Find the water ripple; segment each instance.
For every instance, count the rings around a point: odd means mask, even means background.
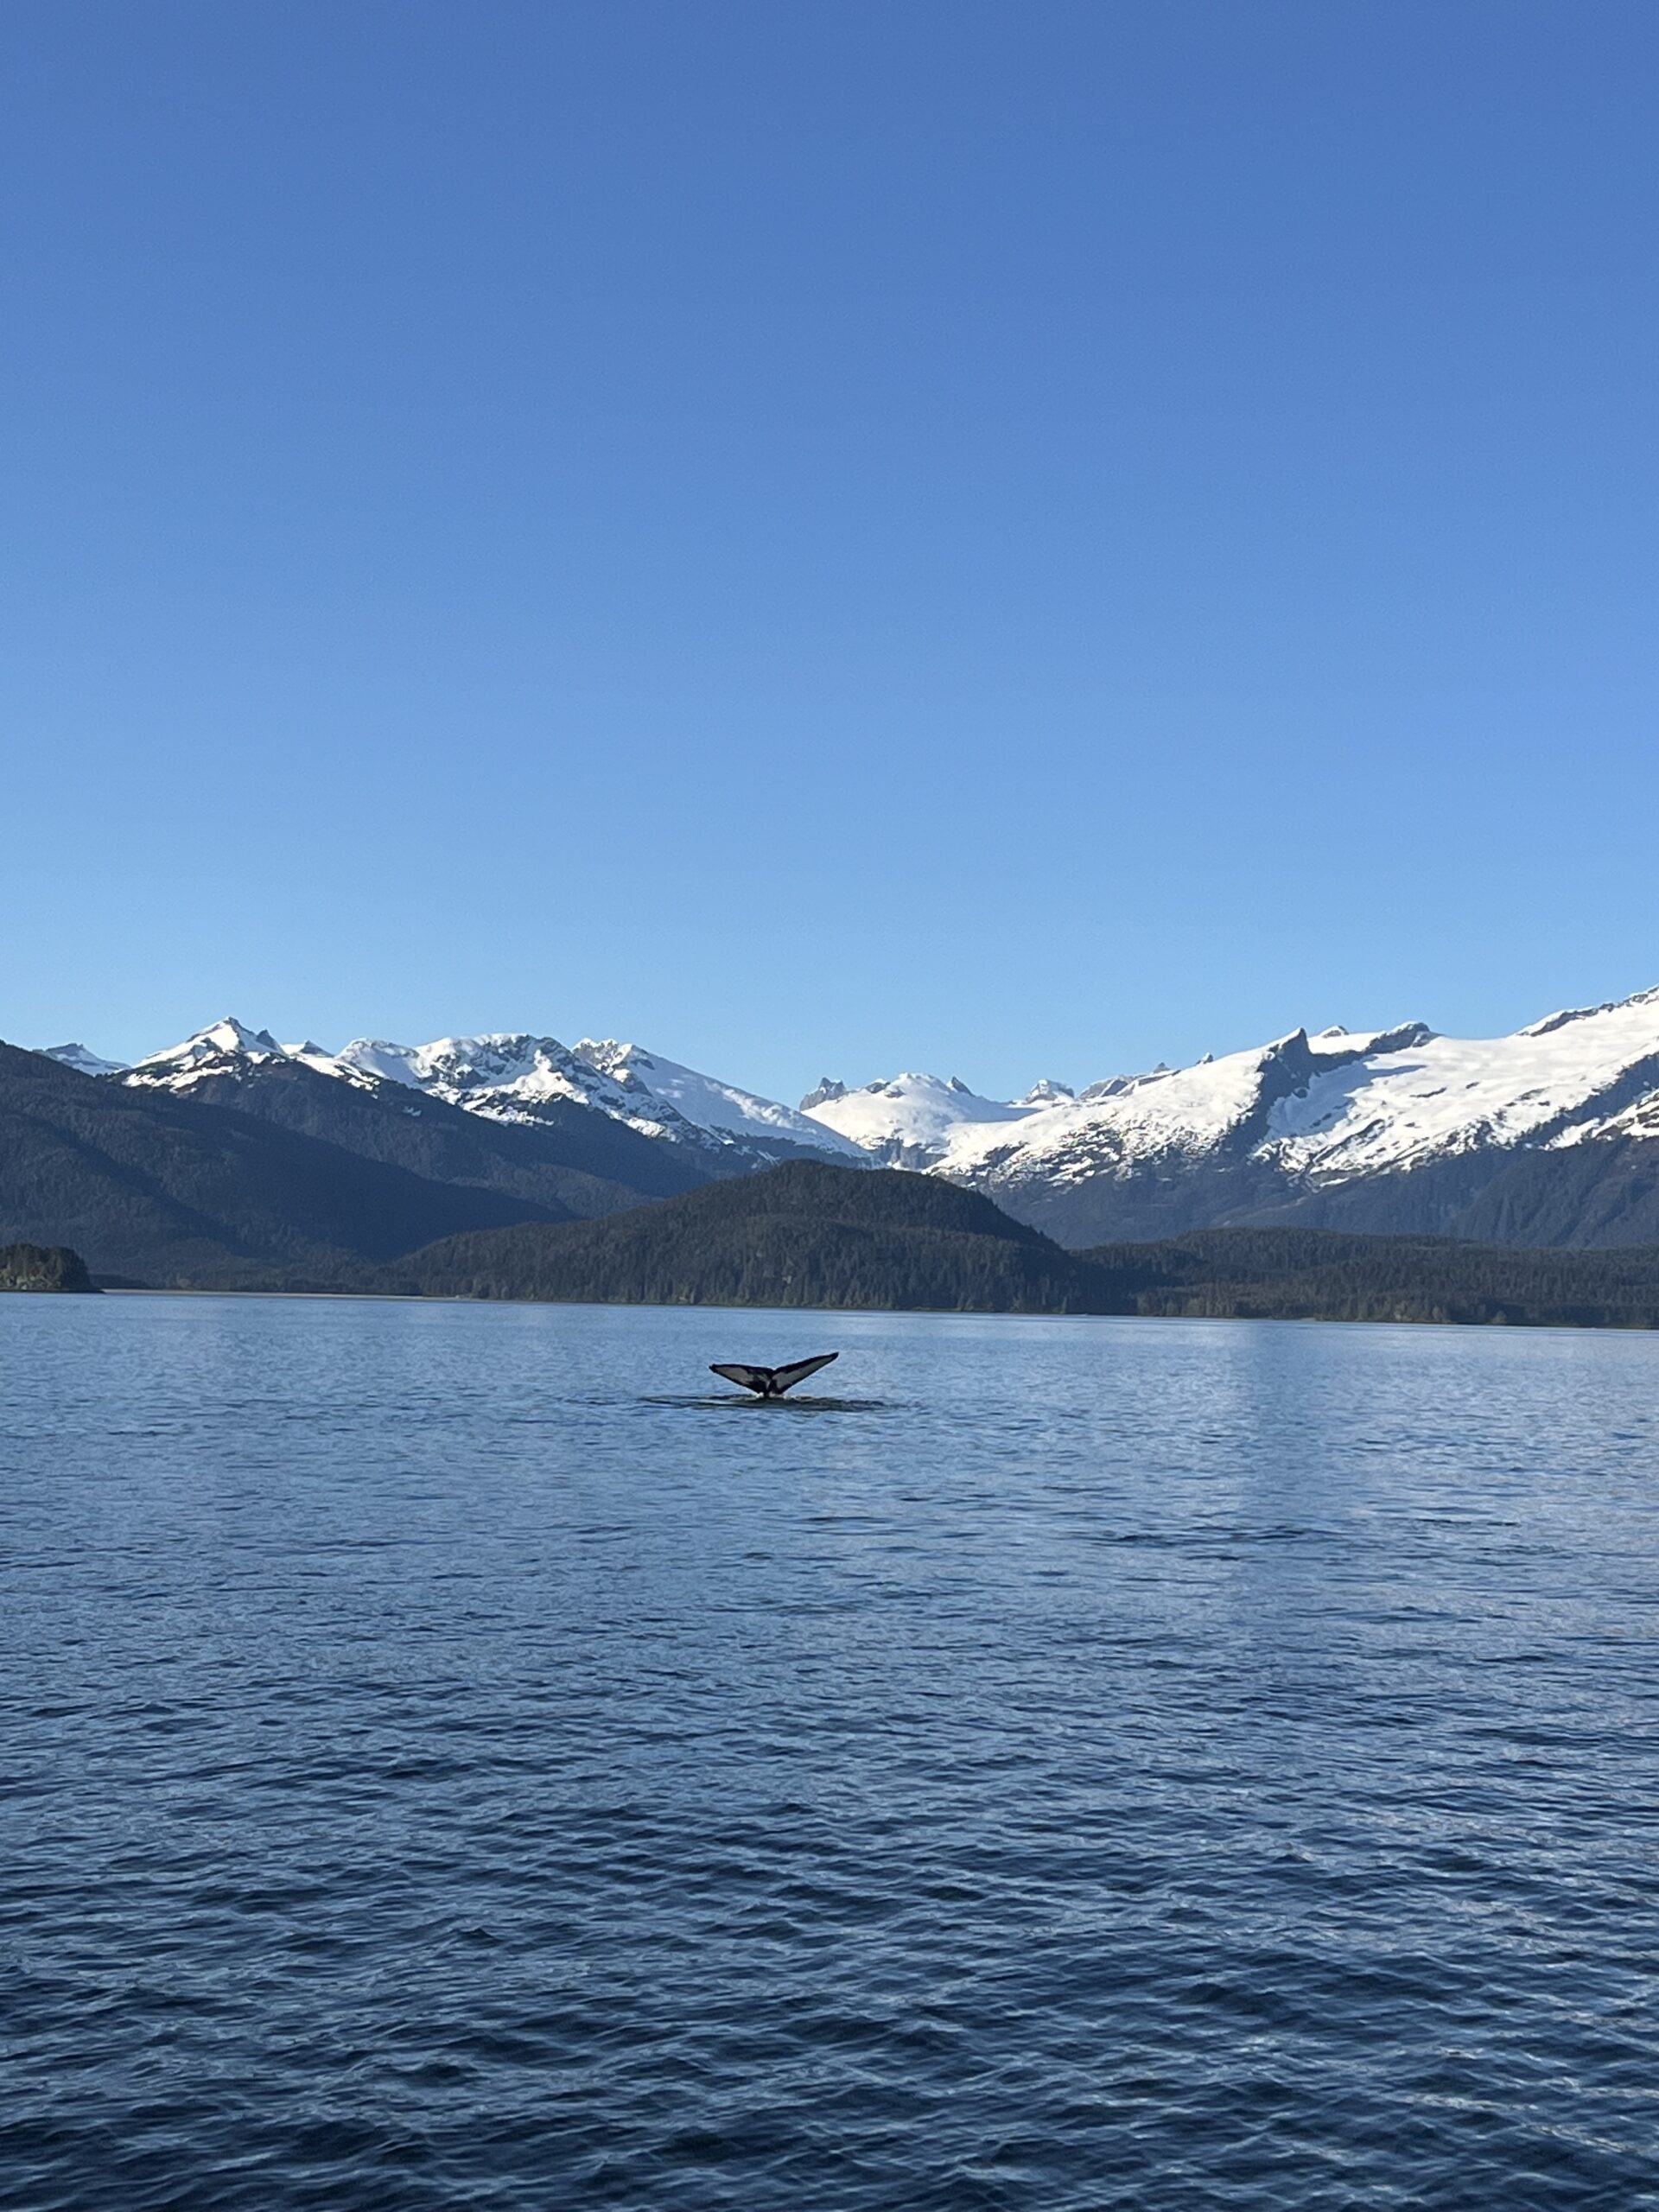
[[[0,2058],[0,2205],[28,2212],[544,2212],[568,2205],[840,2212],[1089,2212],[1116,2204],[1228,2212],[1345,2207],[1533,2211],[1659,2203],[1659,1447],[1653,1341],[1517,1332],[837,1318],[849,1397],[771,1408],[701,1392],[709,1358],[791,1357],[799,1317],[239,1300],[1,1300]]]

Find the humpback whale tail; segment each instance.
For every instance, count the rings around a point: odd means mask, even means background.
[[[751,1391],[762,1399],[779,1398],[795,1385],[834,1361],[839,1354],[833,1352],[774,1368],[734,1363],[711,1363],[710,1371]]]

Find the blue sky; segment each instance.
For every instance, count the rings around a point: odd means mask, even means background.
[[[1296,1026],[1415,1019],[1477,1033],[1659,982],[1659,473],[1656,423],[1659,11],[1622,3],[1071,0],[292,0],[283,6],[16,1],[4,25],[0,710],[8,906],[0,941],[0,1035],[135,1054],[228,1012],[326,1042],[501,1027],[626,1036],[772,1093],[925,1066],[1001,1092],[1230,1049]]]

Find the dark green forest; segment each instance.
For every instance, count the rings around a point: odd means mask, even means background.
[[[365,1093],[303,1068],[268,1070],[215,1097],[183,1097],[86,1077],[47,1057],[0,1044],[0,1241],[73,1245],[100,1279],[159,1287],[249,1289],[364,1287],[375,1265],[459,1231],[609,1211],[671,1192],[702,1178],[631,1130],[587,1108],[575,1107],[556,1125],[505,1126],[399,1092]]]
[[[577,1301],[1139,1314],[1150,1316],[1659,1327],[1659,1247],[1565,1251],[1477,1246],[1442,1238],[1371,1236],[1292,1229],[1230,1229],[1071,1254],[982,1198],[930,1176],[799,1163],[598,1222],[526,1226],[451,1237],[381,1271],[384,1286],[417,1294]]]
[[[86,1294],[96,1289],[80,1255],[66,1247],[22,1243],[0,1246],[0,1291]]]
[[[1107,1279],[1118,1309],[1164,1316],[1635,1327],[1659,1327],[1659,1246],[1584,1249],[1538,1249],[1473,1244],[1446,1238],[1365,1236],[1287,1229],[1217,1229],[1159,1243],[1105,1245],[1075,1255]]]
[[[928,1176],[798,1162],[599,1222],[525,1227],[454,1236],[381,1271],[386,1287],[424,1294],[607,1303],[715,1304],[1067,1313],[1102,1311],[1103,1278],[1037,1232],[1014,1221],[985,1198]]]

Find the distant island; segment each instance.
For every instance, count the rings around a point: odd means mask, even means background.
[[[68,1247],[17,1243],[0,1246],[0,1291],[88,1294],[97,1290],[81,1255]]]

